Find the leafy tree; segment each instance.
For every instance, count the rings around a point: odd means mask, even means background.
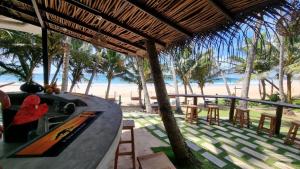
[[[87,88],[86,89],[85,94],[88,94],[92,83],[94,78],[95,77],[97,73],[101,72],[101,63],[102,65],[101,61],[103,56],[102,57],[103,53],[103,49],[99,47],[95,47],[96,49],[96,54],[90,59],[92,60],[91,63],[87,69],[87,72],[92,74],[91,75],[91,76],[88,82]]]
[[[139,103],[142,108],[144,108],[144,106],[142,102],[142,93],[143,87],[140,74],[139,75],[139,70],[137,60],[137,58],[131,57],[127,57],[125,61],[125,67],[128,68],[124,71],[126,72],[119,77],[126,81],[132,83],[136,84],[138,87],[138,91]]]
[[[122,55],[116,52],[109,49],[107,49],[103,56],[102,64],[101,69],[105,76],[108,81],[107,89],[106,91],[105,98],[107,99],[109,95],[110,88],[112,79],[116,77],[121,76],[125,71],[124,59]]]
[[[63,38],[62,45],[64,54],[63,55],[63,64],[62,81],[61,90],[62,92],[66,92],[68,88],[68,78],[69,66],[70,54],[71,38],[67,36],[64,36]]]
[[[0,70],[0,74],[10,74],[14,75],[18,77],[20,81],[28,82],[28,81],[32,80],[33,70],[38,67],[42,60],[42,56],[41,37],[37,35],[33,35],[28,33],[16,31],[0,29],[0,53],[1,57],[0,65],[1,69]]]
[[[177,52],[173,52],[172,57],[173,57],[174,65],[176,72],[176,73],[182,81],[183,82],[185,94],[187,94],[187,87],[189,87],[191,93],[193,93],[190,83],[191,73],[197,64],[193,58],[190,56],[193,54],[192,51],[192,47],[190,46],[180,50],[175,51]],[[187,100],[185,97],[185,102],[187,102]]]
[[[266,82],[267,82],[271,85],[276,87],[277,89],[277,86],[271,82],[268,78],[269,78],[269,73],[273,70],[275,66],[277,66],[279,61],[278,58],[279,53],[276,47],[271,41],[268,41],[265,34],[262,34],[260,38],[256,40],[257,46],[256,44],[255,53],[255,58],[253,62],[253,68],[251,73],[252,78],[251,79],[255,78],[259,80],[260,84],[259,87],[262,86],[261,97],[262,100],[265,100],[267,94],[266,93]],[[246,71],[247,61],[245,58],[232,56],[230,58],[234,65],[235,64],[234,68],[237,73],[243,73]],[[248,38],[247,40],[247,44],[253,44],[252,39]],[[248,52],[249,48],[245,47],[241,50]]]
[[[86,59],[92,57],[92,46],[89,44],[76,39],[72,39],[72,43],[71,41],[72,47],[70,51],[71,55],[71,56],[69,64],[70,64],[71,76],[71,83],[70,92],[72,92],[75,85],[79,82],[84,78],[84,72],[92,63],[90,59]]]
[[[214,59],[212,55],[212,51],[210,50],[208,50],[198,61],[198,63],[194,70],[192,72],[192,80],[195,80],[197,83],[201,91],[201,94],[204,95],[204,91],[203,89],[206,83],[212,83],[213,81],[212,79],[220,73],[219,70],[217,70],[214,64]],[[205,99],[204,96],[203,99]]]

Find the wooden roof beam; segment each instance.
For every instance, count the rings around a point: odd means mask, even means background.
[[[11,14],[7,7],[1,6],[0,7],[0,14],[14,19],[19,20],[23,22],[27,23],[40,27],[40,24],[37,22],[30,20],[26,19],[22,17]],[[136,51],[131,50],[119,45],[109,42],[106,44],[113,46],[129,52],[127,53],[122,52],[118,50],[111,48],[111,49],[124,54],[129,55],[127,54],[129,53],[136,54]],[[55,32],[66,34],[71,37],[85,41],[92,43],[88,41],[87,40],[80,37],[77,37],[70,34],[65,31],[64,32],[54,29],[50,27],[46,28]],[[83,34],[77,30],[74,29],[70,31],[84,36],[85,36],[89,38],[93,38],[93,36],[87,33]],[[19,11],[17,12],[23,13],[27,15],[34,17],[33,14],[34,13],[24,13],[26,11],[22,10],[24,11]],[[56,25],[56,26],[60,27],[64,29],[64,27],[59,26],[61,25]],[[108,48],[108,47],[103,46],[103,47]],[[50,23],[53,24],[57,24],[55,23]],[[97,45],[99,45],[98,43]]]
[[[70,16],[66,15],[62,13],[60,13],[52,9],[40,6],[39,5],[39,9],[43,11],[61,18],[74,23],[91,30],[109,37],[117,40],[123,43],[125,43],[144,51],[147,49],[141,45],[131,42],[129,40],[122,38],[118,36],[102,30],[97,29],[94,27],[81,21]],[[32,5],[26,0],[19,0],[19,1],[28,5]]]
[[[123,28],[124,29],[133,33],[146,39],[154,40],[155,42],[156,43],[164,47],[166,46],[166,44],[160,40],[158,39],[153,38],[146,34],[126,24],[121,22],[115,18],[108,15],[90,7],[76,0],[65,0],[66,2],[84,10],[89,12],[90,13],[94,14],[94,15],[102,17],[103,19],[116,25]]]
[[[216,0],[207,0],[210,5],[212,6],[224,15],[228,20],[233,21],[234,19],[234,17],[232,13],[227,9],[222,4]]]
[[[41,16],[41,14],[38,7],[37,2],[35,0],[31,0],[32,2],[33,7],[35,11],[37,17],[39,21],[41,27],[44,28],[45,28],[45,25]]]
[[[189,37],[192,37],[193,35],[193,34],[177,24],[177,23],[171,21],[167,18],[164,16],[160,14],[156,11],[153,11],[153,9],[151,9],[144,4],[139,2],[138,0],[124,0],[126,1],[137,8],[151,16],[156,19],[170,27],[178,32],[179,32]]]

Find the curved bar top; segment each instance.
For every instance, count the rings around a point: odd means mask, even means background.
[[[72,114],[70,118],[84,111],[103,111],[103,113],[70,144],[56,157],[36,157],[14,158],[9,158],[5,157],[0,160],[0,165],[5,169],[97,169],[106,169],[114,155],[120,136],[122,127],[122,112],[119,105],[105,100],[101,98],[97,97],[79,94],[71,94],[67,93],[52,96],[68,100],[80,100],[87,104],[87,106],[82,106],[76,107],[76,111]],[[41,98],[47,96],[39,95]]]

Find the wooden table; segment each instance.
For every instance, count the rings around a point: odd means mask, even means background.
[[[190,94],[177,94],[179,95],[173,94],[169,94],[169,96],[176,97],[184,97],[193,98],[193,104],[196,105],[197,105],[197,101],[198,97],[204,98],[202,97],[209,98],[224,98],[229,99],[231,100],[229,114],[229,120],[232,121],[233,119],[234,112],[235,108],[236,100],[241,100],[250,102],[254,102],[262,104],[270,105],[276,107],[276,119],[275,134],[279,135],[280,133],[280,129],[282,118],[283,108],[291,108],[300,109],[300,105],[289,104],[281,102],[277,102],[267,101],[255,99],[246,98],[234,96],[222,95],[210,95]]]

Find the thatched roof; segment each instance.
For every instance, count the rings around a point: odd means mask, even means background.
[[[151,39],[155,41],[158,50],[162,50],[174,45],[183,44],[193,39],[201,39],[212,35],[219,36],[219,33],[225,31],[232,31],[231,27],[239,27],[236,23],[249,21],[248,18],[256,18],[258,12],[263,13],[274,13],[276,8],[283,6],[288,3],[283,0],[79,0],[37,0],[37,5],[43,21],[48,29],[62,33],[104,47],[109,48],[128,55],[145,56],[145,39]],[[0,3],[0,14],[39,26],[41,26],[31,0],[2,0]]]

